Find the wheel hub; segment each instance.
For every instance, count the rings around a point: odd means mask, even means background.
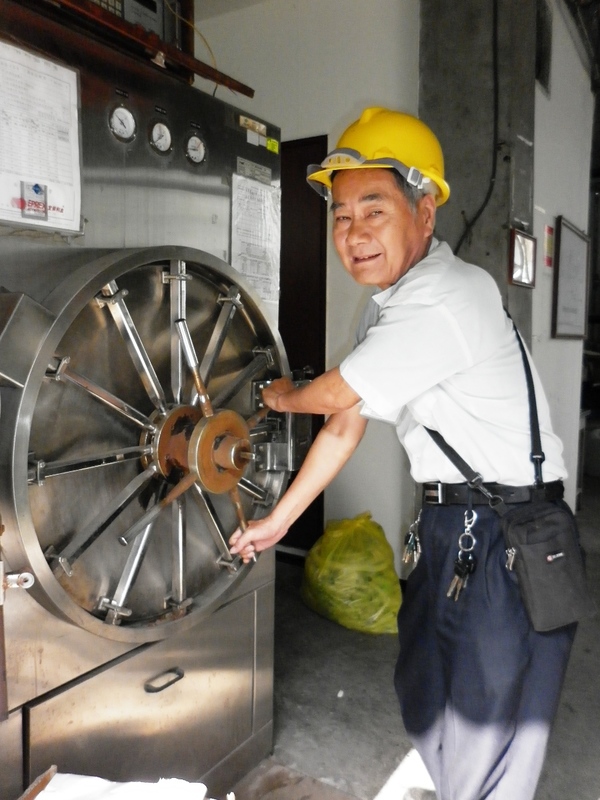
[[[151,463],[155,463],[161,475],[167,479],[174,471],[192,473],[203,490],[218,494],[230,491],[239,481],[252,456],[249,429],[243,417],[231,410],[221,410],[205,418],[200,409],[191,405],[182,405],[171,410],[166,416],[154,421],[157,432],[144,431],[140,442],[141,446],[152,446],[152,455],[142,456],[142,463],[145,469]]]
[[[252,456],[249,437],[249,431],[245,420],[235,412],[229,409],[216,412],[212,417],[204,418],[195,426],[189,442],[188,455],[189,468],[203,488],[212,493],[224,493],[234,488],[242,476],[244,470]]]

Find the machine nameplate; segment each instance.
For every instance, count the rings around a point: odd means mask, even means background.
[[[240,157],[237,158],[237,173],[241,176],[257,180],[268,185],[271,185],[272,175],[270,168],[256,163]]]

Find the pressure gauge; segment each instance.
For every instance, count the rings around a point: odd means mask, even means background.
[[[186,145],[186,156],[193,164],[199,164],[203,162],[206,156],[206,148],[204,143],[198,135],[192,133],[187,140]]]
[[[127,108],[123,106],[118,106],[111,111],[109,118],[109,126],[111,131],[116,138],[125,142],[131,141],[135,137],[136,131],[136,122],[132,112]]]
[[[171,149],[172,139],[171,132],[168,126],[162,122],[157,122],[152,125],[150,133],[150,142],[154,149],[161,153],[166,153]]]

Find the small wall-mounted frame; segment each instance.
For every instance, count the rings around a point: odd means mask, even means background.
[[[536,256],[536,239],[532,236],[518,229],[510,228],[509,278],[511,284],[533,288],[535,284]]]
[[[567,338],[580,339],[585,337],[587,325],[587,295],[589,248],[589,237],[560,215],[556,220],[555,261],[552,324],[552,337],[557,338]]]

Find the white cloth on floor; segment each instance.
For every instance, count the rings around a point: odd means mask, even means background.
[[[174,800],[206,800],[207,788],[203,783],[190,783],[184,780],[175,778],[160,780],[156,783],[140,782],[119,783],[110,781],[97,777],[58,773],[54,776],[47,786],[38,796],[39,800]],[[235,800],[234,794],[230,793],[227,800]]]

